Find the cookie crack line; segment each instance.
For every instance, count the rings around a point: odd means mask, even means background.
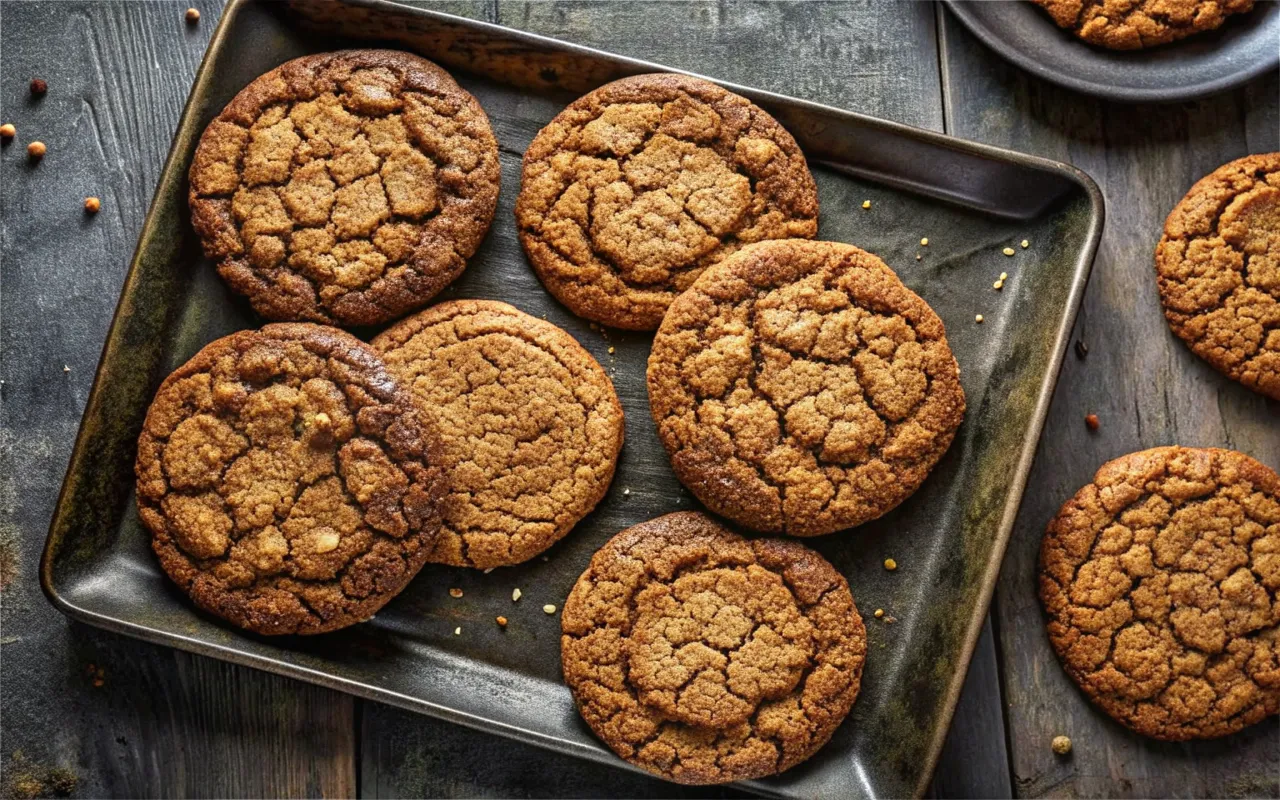
[[[670,300],[708,266],[751,240],[815,235],[817,226],[817,188],[795,140],[763,110],[715,85],[695,78],[668,74],[635,76],[605,85],[572,103],[535,137],[524,157],[522,188],[516,204],[517,225],[526,254],[547,289],[576,314],[615,327],[647,331],[657,327]]]
[[[190,203],[194,228],[223,279],[264,317],[359,325],[380,324],[422,305],[460,274],[486,232],[496,208],[499,180],[497,143],[481,106],[435,64],[403,51],[354,50],[305,56],[286,63],[248,84],[203,133],[190,169]]]
[[[1280,544],[1280,475],[1245,455],[1225,450],[1166,447],[1130,454],[1102,466],[1093,480],[1068,501],[1046,530],[1040,556],[1041,600],[1049,617],[1049,638],[1066,671],[1103,710],[1137,732],[1162,739],[1179,740],[1223,736],[1280,711],[1280,686],[1265,677],[1275,671],[1280,614],[1275,587],[1280,575],[1274,553]]]
[[[708,270],[671,307],[651,350],[647,377],[652,415],[678,477],[712,510],[754,529],[802,536],[819,535],[859,525],[892,509],[916,489],[949,447],[964,414],[964,389],[940,319],[877,258],[850,245],[791,240],[751,244]]]
[[[566,679],[588,724],[625,760],[680,783],[717,783],[770,775],[806,759],[828,740],[856,697],[865,650],[865,631],[843,578],[815,552],[783,540],[745,541],[700,513],[682,511],[626,529],[600,549],[572,591],[562,614],[562,648]],[[753,620],[749,631],[733,633],[742,643],[732,652],[745,653],[765,627],[776,631],[782,601],[822,634],[807,642],[802,665],[780,668],[796,670],[792,688],[780,695],[762,685],[759,699],[722,687],[743,702],[753,703],[741,724],[732,713],[723,724],[695,725],[642,699],[633,668],[642,652],[633,646],[643,615],[653,615],[644,630],[683,619],[720,620],[741,590],[764,605],[747,613]],[[746,584],[723,595],[730,574],[745,582],[754,574],[765,576],[778,595],[757,595]],[[654,689],[679,699],[702,670],[691,666],[679,686]],[[819,667],[843,672],[838,689],[830,683],[840,672],[829,673],[821,685],[810,683]],[[725,657],[724,648],[700,634],[688,640]],[[816,721],[805,706],[819,702],[827,712]],[[702,606],[711,592],[722,604]],[[616,669],[618,682],[607,676]],[[657,585],[669,588],[654,595]]]
[[[445,488],[435,441],[373,350],[347,333],[323,326],[295,323],[236,333],[210,343],[163,382],[147,414],[136,462],[139,512],[164,571],[204,609],[244,628],[263,634],[320,633],[364,620],[396,594],[421,567],[427,546],[438,535],[437,505]],[[184,476],[199,474],[193,484]]]
[[[1280,269],[1280,170],[1280,153],[1256,154],[1223,165],[1198,181],[1170,213],[1155,252],[1157,283],[1165,315],[1173,332],[1187,343],[1193,352],[1223,374],[1264,395],[1280,400],[1280,338],[1274,333],[1280,326],[1280,284],[1274,284],[1267,268]]]

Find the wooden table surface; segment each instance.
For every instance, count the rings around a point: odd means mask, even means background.
[[[0,717],[4,797],[72,791],[76,796],[718,796],[721,790],[689,790],[515,743],[309,685],[138,642],[67,621],[44,601],[35,578],[39,554],[119,288],[195,70],[220,14],[220,0],[198,0],[199,25],[183,24],[184,2],[0,2],[0,121],[17,124],[18,141],[0,153],[0,349],[0,453]],[[1208,100],[1160,106],[1114,104],[1061,90],[1023,74],[980,45],[949,13],[929,2],[527,2],[488,0],[429,6],[750,85],[1073,163],[1093,176],[1107,196],[1107,226],[1075,334],[1089,345],[1086,359],[1071,355],[1064,366],[992,609],[933,787],[937,796],[1280,796],[1280,727],[1274,719],[1222,741],[1179,745],[1145,741],[1103,718],[1066,679],[1049,648],[1032,582],[1040,532],[1057,507],[1104,461],[1134,449],[1170,443],[1234,447],[1280,469],[1280,406],[1219,377],[1170,335],[1160,313],[1150,261],[1164,216],[1196,178],[1231,158],[1280,149],[1280,81],[1275,73]],[[27,165],[24,144],[37,137],[49,146],[38,167]],[[1070,759],[1053,757],[1048,742],[1061,733],[1076,744]],[[35,76],[48,81],[48,96],[33,102],[26,85]],[[89,194],[102,198],[102,213],[87,218],[80,205]],[[1086,432],[1082,417],[1092,411],[1102,419],[1099,432]]]

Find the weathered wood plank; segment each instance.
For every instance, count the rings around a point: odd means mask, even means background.
[[[1090,346],[1087,358],[1067,357],[999,585],[996,606],[1015,792],[1024,796],[1243,796],[1280,794],[1276,755],[1280,750],[1280,725],[1273,719],[1246,732],[1215,742],[1175,745],[1145,740],[1103,717],[1066,678],[1048,644],[1034,584],[1039,541],[1045,524],[1102,462],[1129,451],[1169,443],[1240,448],[1274,467],[1280,466],[1279,406],[1219,376],[1170,333],[1160,311],[1151,258],[1166,214],[1197,178],[1224,162],[1247,153],[1280,149],[1276,99],[1280,85],[1273,73],[1242,89],[1199,102],[1160,106],[1131,106],[1094,100],[1041,83],[1019,72],[975,41],[949,14],[942,14],[948,128],[955,134],[1075,163],[1095,178],[1107,196],[1107,227],[1075,333]],[[1071,758],[1055,758],[1048,744],[1057,733],[1070,735],[1075,745]],[[1090,435],[1082,420],[1091,411],[1101,417],[1102,429]]]
[[[0,417],[4,464],[0,468],[0,558],[3,638],[4,770],[7,776],[47,777],[46,768],[62,767],[78,777],[83,796],[259,796],[348,795],[355,792],[354,704],[350,697],[211,660],[180,654],[68,622],[43,600],[36,584],[36,564],[117,295],[194,72],[219,16],[221,2],[200,0],[201,22],[190,28],[182,19],[189,2],[140,3],[126,2],[5,3],[0,11],[0,44],[5,58],[0,80],[0,116],[18,126],[18,140],[0,152],[3,257],[0,300],[3,395]],[[48,145],[48,155],[37,167],[27,164],[24,145],[37,137]],[[50,90],[43,100],[30,101],[26,83],[35,76],[47,80]],[[88,194],[102,198],[102,213],[88,218],[81,207]]]

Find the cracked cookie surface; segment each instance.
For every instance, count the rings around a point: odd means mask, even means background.
[[[680,511],[623,530],[598,551],[568,597],[562,617],[562,662],[564,675],[584,720],[621,758],[668,779],[687,784],[723,783],[777,774],[809,758],[828,741],[857,698],[866,650],[866,632],[845,579],[819,554],[793,541],[763,539],[747,540],[700,513]]]
[[[204,130],[189,172],[192,220],[208,257],[217,261],[219,274],[265,318],[369,326],[393,319],[421,306],[461,273],[488,230],[496,206],[500,181],[497,143],[480,104],[434,63],[403,51],[353,50],[294,58],[245,87]]]
[[[1226,450],[1165,447],[1130,454],[1102,466],[1092,481],[1067,502],[1047,528],[1040,554],[1040,596],[1049,618],[1048,635],[1068,675],[1110,716],[1141,734],[1167,740],[1203,739],[1231,734],[1280,710],[1280,475],[1241,453]]]
[[[915,491],[949,446],[966,410],[958,369],[939,317],[877,257],[846,244],[792,240],[753,244],[711,268],[671,306],[654,341],[646,371],[651,411],[676,475],[711,510],[756,530],[806,536],[830,533],[880,517]]]
[[[602,499],[611,481],[623,441],[623,412],[610,379],[590,354],[567,332],[504,303],[484,300],[461,300],[439,304],[394,326],[373,340],[393,373],[417,396],[420,407],[435,421],[451,486],[442,505],[442,532],[429,559],[436,562],[484,569],[524,562],[556,543]]]
[[[819,204],[815,184],[797,143],[770,115],[745,99],[701,79],[667,73],[628,77],[601,87],[572,103],[536,136],[526,152],[516,214],[522,245],[545,287],[575,314],[614,327],[639,330],[656,329],[670,303],[707,267],[746,244],[769,239],[815,236]]]
[[[236,333],[210,343],[163,382],[149,409],[139,441],[136,465],[138,507],[164,571],[203,609],[259,634],[320,633],[365,620],[399,592],[423,565],[439,530],[439,508],[446,485],[434,435],[373,349],[341,330],[307,323],[284,323]]]
[[[1280,152],[1248,156],[1224,165],[1196,183],[1170,214],[1154,257],[1160,294],[1170,327],[1193,351],[1225,375],[1262,394],[1280,401]]]
[[[1167,43],[1220,27],[1230,15],[1248,12],[1253,8],[1253,0],[1031,0],[1047,11],[1059,27],[1072,30],[1079,38],[1092,44],[1116,50],[1134,50]]]

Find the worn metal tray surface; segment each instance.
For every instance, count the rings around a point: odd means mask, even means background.
[[[283,4],[232,0],[196,79],[133,261],[96,377],[42,562],[42,584],[53,603],[72,617],[130,635],[282,673],[591,759],[620,765],[580,721],[559,673],[559,617],[543,614],[544,603],[560,605],[595,550],[620,529],[664,513],[698,506],[672,475],[648,411],[644,375],[651,335],[594,329],[556,303],[542,288],[518,246],[513,216],[522,153],[536,132],[575,96],[610,79],[664,68],[494,26],[371,0]],[[595,512],[541,559],[488,574],[431,565],[373,621],[319,637],[269,638],[247,635],[198,612],[161,574],[135,510],[131,469],[136,439],[150,398],[163,377],[213,338],[261,323],[219,280],[187,221],[185,174],[199,134],[211,117],[250,79],[292,57],[369,41],[415,50],[447,66],[484,105],[501,145],[503,191],[493,229],[462,277],[439,298],[482,297],[506,300],[571,332],[611,373],[626,413],[626,443],[612,488]],[[961,368],[970,411],[950,451],[918,493],[890,515],[858,529],[808,541],[847,575],[869,628],[869,650],[861,696],[830,744],[807,763],[750,788],[783,796],[899,796],[921,793],[937,759],[995,580],[1102,225],[1102,199],[1091,180],[1070,167],[732,85],[773,112],[794,134],[809,157],[821,193],[820,238],[855,243],[880,255],[941,314]],[[1002,293],[991,287],[1001,270],[1010,274]],[[892,574],[880,565],[889,556],[900,565]],[[493,622],[499,613],[511,621],[504,631]]]

